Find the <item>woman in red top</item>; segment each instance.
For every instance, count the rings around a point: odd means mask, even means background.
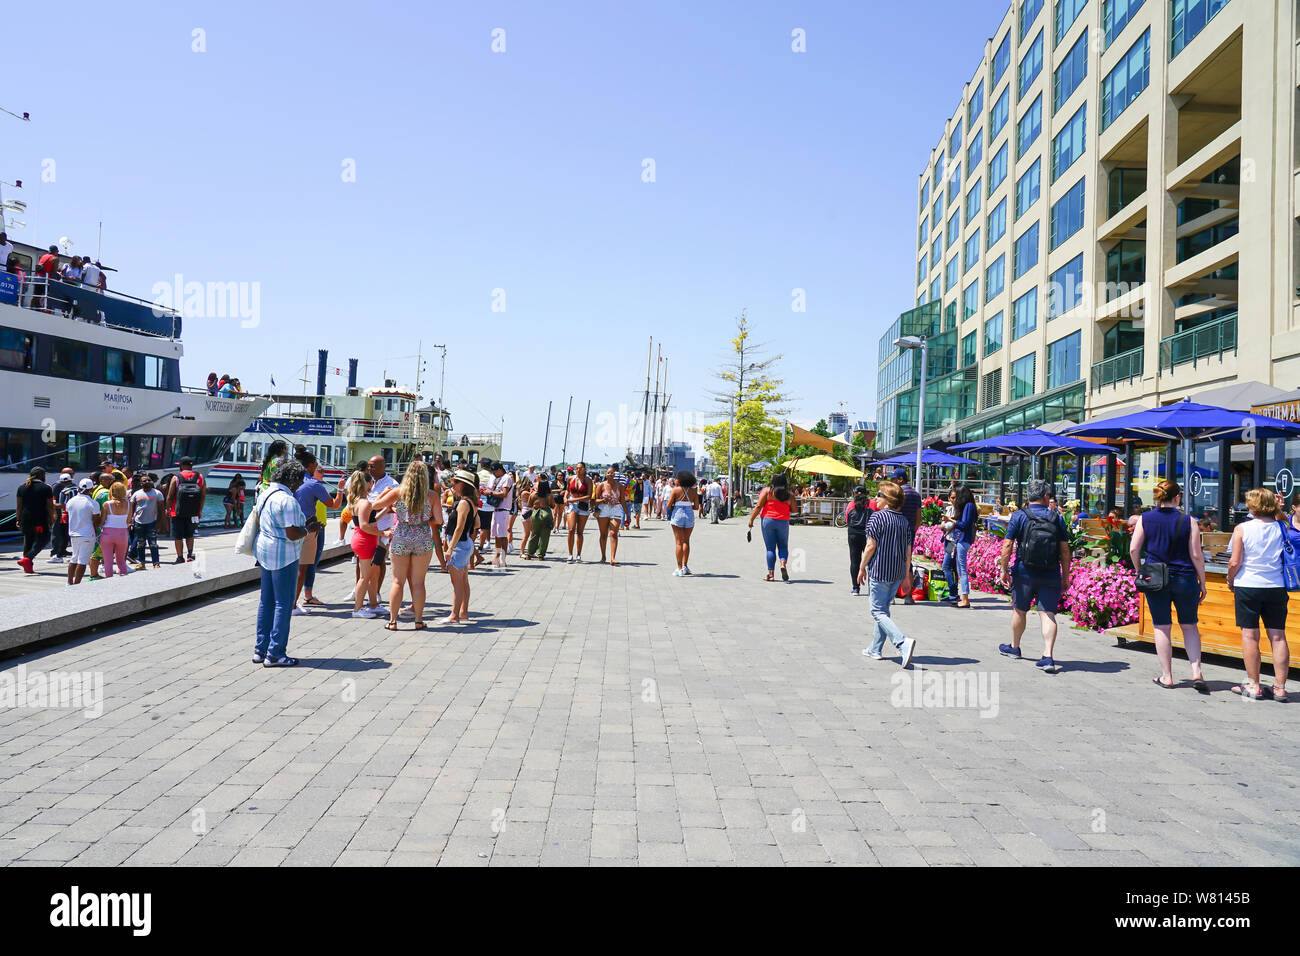
[[[585,463],[579,462],[576,467],[575,476],[568,481],[565,496],[568,533],[568,563],[581,563],[583,535],[590,511],[590,505],[594,488],[593,484],[587,475]],[[577,545],[576,557],[574,552],[575,534]]]
[[[776,561],[779,553],[782,581],[790,581],[787,568],[789,532],[792,495],[788,487],[788,479],[784,473],[777,473],[760,495],[750,516],[749,525],[751,531],[756,518],[762,518],[761,528],[766,550],[767,572],[765,581],[773,581]]]

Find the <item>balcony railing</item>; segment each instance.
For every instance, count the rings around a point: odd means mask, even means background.
[[[0,302],[133,333],[176,339],[180,337],[182,320],[178,313],[161,305],[109,290],[100,290],[38,275],[29,275],[21,279],[10,273],[0,284]]]
[[[1237,353],[1237,312],[1215,321],[1162,339],[1160,344],[1159,369],[1172,371],[1176,366],[1191,363],[1195,367],[1201,360],[1213,357],[1221,357],[1227,352]]]
[[[1143,348],[1138,348],[1113,356],[1093,365],[1091,371],[1091,390],[1095,392],[1107,386],[1116,386],[1122,383],[1128,384],[1135,379],[1140,379],[1143,373]]]

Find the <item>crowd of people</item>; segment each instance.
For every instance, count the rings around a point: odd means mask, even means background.
[[[245,393],[238,378],[234,378],[228,374],[224,374],[219,377],[215,372],[210,372],[206,381],[206,390],[210,396],[229,397],[234,397]]]
[[[77,482],[73,468],[63,468],[53,485],[48,483],[45,468],[34,467],[16,495],[16,520],[24,541],[18,564],[26,574],[34,574],[34,561],[47,546],[50,550],[49,564],[67,563],[67,584],[80,584],[88,572],[90,581],[161,567],[159,536],[173,541],[176,565],[195,560],[195,536],[206,490],[204,479],[187,456],[178,463],[178,468],[161,476],[120,466],[107,459],[89,476]]]
[[[249,522],[258,522],[254,552],[262,572],[253,661],[271,667],[296,665],[287,652],[291,618],[327,606],[313,594],[314,575],[324,548],[329,511],[339,510],[337,542],[347,541],[353,556],[352,618],[384,619],[384,628],[397,631],[402,620],[410,620],[415,631],[428,629],[426,576],[434,566],[449,577],[452,591],[449,612],[432,622],[440,626],[465,625],[471,621],[471,571],[503,572],[512,553],[527,561],[559,560],[548,556],[553,530],[564,528],[564,563],[582,563],[588,521],[595,516],[601,564],[618,567],[619,535],[625,527],[639,528],[643,516],[665,519],[674,528],[675,577],[689,576],[690,540],[697,515],[722,513],[726,498],[723,484],[713,481],[701,496],[695,474],[684,470],[670,476],[609,466],[596,478],[582,462],[566,469],[511,471],[501,461],[479,461],[477,468],[438,457],[431,464],[417,458],[404,468],[400,481],[387,473],[387,461],[380,455],[358,464],[333,492],[325,486],[323,469],[308,449],[276,440],[268,448]],[[516,525],[523,531],[516,546]]]

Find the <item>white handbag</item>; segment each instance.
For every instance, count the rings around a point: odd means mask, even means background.
[[[260,511],[271,495],[264,494],[249,514],[235,542],[234,549],[236,554],[254,555],[256,541],[260,532]]]

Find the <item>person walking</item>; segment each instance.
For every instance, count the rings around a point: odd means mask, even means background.
[[[625,517],[624,491],[618,482],[616,468],[612,465],[606,469],[604,480],[596,485],[594,492],[599,535],[600,563],[605,564],[607,559],[612,566],[618,566],[617,553],[619,532]]]
[[[1236,625],[1241,628],[1243,660],[1248,680],[1232,688],[1233,692],[1254,700],[1270,698],[1283,703],[1287,700],[1286,684],[1289,667],[1289,649],[1285,630],[1289,597],[1282,571],[1284,544],[1286,540],[1285,517],[1275,494],[1269,490],[1260,488],[1248,491],[1244,499],[1252,519],[1235,526],[1231,541],[1227,585],[1234,596]],[[1268,692],[1261,685],[1260,619],[1270,641],[1275,681]]]
[[[16,493],[18,523],[23,535],[23,546],[22,555],[18,562],[25,574],[34,574],[34,559],[49,542],[55,517],[54,496],[53,490],[45,481],[46,473],[43,467],[38,466],[31,469],[27,481]]]
[[[775,581],[776,563],[779,557],[782,580],[788,582],[789,531],[792,495],[788,486],[788,479],[784,472],[778,472],[761,493],[749,517],[747,539],[751,533],[755,520],[761,518],[760,528],[765,547],[767,572],[764,581]]]
[[[474,548],[473,540],[478,519],[477,508],[479,489],[477,474],[467,469],[458,469],[453,473],[452,488],[454,504],[447,517],[447,524],[451,529],[448,547],[449,574],[453,588],[453,604],[449,614],[436,623],[444,625],[469,624],[468,608],[470,599],[469,564]]]
[[[971,608],[968,563],[969,551],[975,540],[979,513],[973,494],[966,484],[956,484],[950,494],[949,505],[951,517],[943,523],[943,529],[953,544],[952,562],[952,575],[949,579],[950,593],[947,599],[958,608]]]
[[[428,468],[422,459],[415,459],[409,464],[400,484],[376,500],[375,507],[392,508],[396,519],[390,550],[393,574],[389,603],[389,621],[384,625],[387,630],[398,630],[398,610],[402,604],[404,588],[409,585],[415,630],[426,630],[423,616],[426,600],[426,576],[434,548],[430,520],[437,502],[437,491],[431,489]]]
[[[859,485],[854,488],[853,499],[846,508],[846,522],[849,553],[849,565],[851,584],[851,595],[860,596],[860,584],[858,579],[862,555],[865,549],[867,540],[867,525],[873,512],[869,505],[870,500],[865,486]]]
[[[294,458],[285,458],[271,475],[269,484],[258,502],[258,533],[253,550],[262,576],[256,623],[255,647],[252,662],[268,668],[295,666],[300,662],[287,654],[301,546],[304,537],[318,529],[315,514],[305,516],[295,496],[306,476],[304,465]]]
[[[882,482],[878,487],[876,499],[880,506],[867,520],[866,537],[857,577],[859,587],[869,582],[870,612],[874,622],[874,641],[862,653],[872,660],[882,660],[884,644],[887,638],[900,652],[900,667],[908,668],[914,655],[916,640],[905,635],[889,614],[892,601],[905,576],[910,572],[911,550],[914,531],[903,511],[904,491],[895,482]]]
[[[689,576],[693,573],[689,570],[690,542],[696,518],[696,513],[701,509],[700,500],[695,487],[695,475],[687,470],[677,471],[674,487],[665,498],[665,510],[674,535],[676,567],[673,575],[678,577]]]
[[[912,595],[914,575],[911,559],[915,536],[920,524],[920,514],[922,503],[922,496],[908,481],[907,469],[900,466],[893,471],[893,479],[899,485],[904,496],[901,511],[911,524],[913,540],[908,552],[908,566],[904,580],[907,586],[904,602],[907,606],[916,603]]]
[[[1152,681],[1161,688],[1172,689],[1174,685],[1172,670],[1172,623],[1175,610],[1192,673],[1193,688],[1207,694],[1209,689],[1202,675],[1198,610],[1207,593],[1200,527],[1194,519],[1181,511],[1182,491],[1176,482],[1166,479],[1154,486],[1153,495],[1156,506],[1140,515],[1133,532],[1130,548],[1131,565],[1137,570],[1152,565],[1164,565],[1165,584],[1161,589],[1144,591],[1155,636],[1155,646],[1162,673]]]
[[[707,485],[705,492],[710,520],[710,524],[718,524],[723,515],[724,505],[724,494],[722,485],[715,476]]]
[[[587,474],[585,463],[579,462],[573,477],[568,480],[565,492],[565,500],[568,535],[568,563],[582,563],[582,549],[584,533],[590,512],[594,486]],[[574,550],[575,538],[577,547],[576,554]]]
[[[631,510],[634,522],[634,530],[640,530],[641,514],[646,501],[648,483],[644,473],[639,473],[634,476],[631,491]]]
[[[1034,478],[1026,483],[1026,506],[1016,511],[1010,518],[999,561],[1001,584],[1013,592],[1012,643],[999,645],[999,653],[1016,660],[1021,658],[1020,646],[1030,607],[1037,600],[1044,645],[1043,655],[1036,664],[1039,669],[1054,674],[1059,670],[1053,656],[1058,628],[1056,618],[1062,592],[1068,588],[1071,558],[1066,527],[1060,514],[1053,515],[1047,505],[1051,486],[1044,479]],[[1007,569],[1014,544],[1016,552],[1013,572]]]
[[[515,480],[513,474],[507,472],[500,460],[493,462],[491,468],[492,476],[487,495],[487,502],[492,509],[491,522],[491,531],[494,544],[493,569],[506,569],[510,534],[510,525],[515,495]]]

